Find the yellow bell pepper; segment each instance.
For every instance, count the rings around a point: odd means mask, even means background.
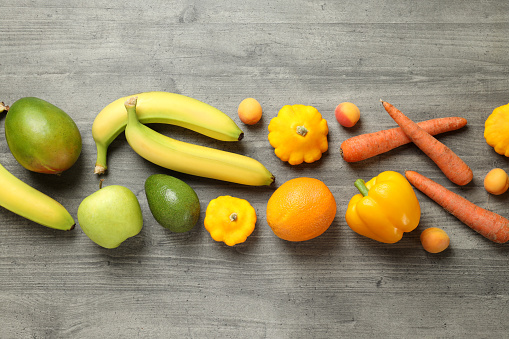
[[[415,229],[419,223],[421,212],[419,202],[411,185],[403,175],[397,172],[391,171],[386,171],[381,173],[377,176],[365,183],[362,179],[358,179],[355,184],[360,193],[352,197],[348,205],[347,211],[345,216],[347,223],[351,229],[359,234],[380,242],[387,243],[394,243],[399,241],[402,237],[404,232],[409,232]]]
[[[230,196],[219,196],[218,198],[211,200],[207,207],[204,222],[205,227],[215,241],[223,241],[226,245],[231,246],[244,242],[253,231],[257,220],[255,209],[250,204],[247,200],[242,199]]]
[[[497,153],[509,157],[509,104],[495,108],[492,113],[485,122],[484,138],[489,145],[492,146]]]
[[[311,106],[299,105],[286,105],[281,108],[276,118],[271,119],[268,128],[269,132],[268,137],[269,142],[275,149],[275,155],[283,161],[287,161],[292,165],[297,165],[303,162],[311,163],[320,159],[323,153],[328,150],[328,140],[327,142],[328,128],[327,121],[323,118],[316,108]]]

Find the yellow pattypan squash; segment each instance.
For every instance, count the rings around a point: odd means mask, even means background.
[[[226,245],[231,246],[246,241],[247,237],[253,232],[257,219],[255,210],[247,200],[242,199],[230,196],[219,196],[218,198],[211,200],[207,207],[204,222],[205,227],[215,241],[223,241]]]
[[[283,161],[287,161],[292,165],[297,165],[303,162],[311,163],[320,159],[322,155],[328,148],[328,140],[327,142],[328,128],[327,121],[323,118],[316,108],[311,106],[299,105],[286,105],[282,107],[277,116],[272,119],[268,127],[269,132],[268,137],[270,144],[274,147],[276,156]]]
[[[495,108],[488,118],[485,123],[484,137],[487,143],[494,148],[494,150],[498,153],[509,157],[509,104]]]

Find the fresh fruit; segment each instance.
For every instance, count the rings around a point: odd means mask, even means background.
[[[297,105],[284,105],[278,113],[277,117],[272,118],[268,127],[269,132],[268,139],[275,152],[276,156],[292,165],[297,165],[303,162],[311,163],[320,159],[323,153],[328,150],[328,143],[327,139],[328,131],[328,126],[327,122],[318,111],[317,109],[311,106]]]
[[[509,186],[509,177],[507,173],[503,169],[499,168],[495,168],[490,171],[485,177],[484,182],[484,186],[487,192],[495,195],[499,195],[504,193],[508,190]]]
[[[8,111],[5,121],[5,134],[9,148],[17,161],[28,170],[41,173],[58,174],[68,169],[77,161],[82,149],[82,141],[80,133],[73,119],[59,108],[41,99],[30,97],[25,97],[15,102]]]
[[[275,235],[282,239],[295,242],[304,241],[315,238],[325,232],[333,222],[336,214],[336,202],[334,197],[328,187],[321,181],[315,178],[299,177],[287,181],[274,191],[267,204],[266,214],[268,223]]]
[[[173,232],[186,232],[191,230],[196,224],[200,216],[200,203],[196,192],[186,183],[181,180],[171,176],[163,174],[155,174],[148,177],[145,183],[145,192],[151,213],[159,224]]]
[[[20,180],[9,172],[0,164],[0,205],[5,208],[21,216],[44,226],[60,230],[70,230],[74,228],[75,223],[72,217],[66,209],[59,203],[50,197],[32,187]]]
[[[360,117],[360,111],[358,107],[354,104],[350,102],[343,102],[336,106],[335,111],[335,117],[339,124],[345,127],[352,127],[359,121]]]
[[[423,247],[427,252],[432,253],[438,253],[443,251],[448,248],[450,242],[450,238],[444,230],[434,227],[425,229],[420,236],[421,243]]]
[[[206,210],[206,215],[204,221],[204,226],[211,236],[216,241],[223,241],[226,245],[231,246],[245,242],[248,236],[252,234],[256,224],[257,218],[255,210],[247,200],[229,196],[221,196],[210,201]]]
[[[243,133],[231,118],[216,108],[198,100],[180,94],[158,91],[146,92],[118,99],[109,104],[96,116],[92,128],[92,133],[97,149],[97,156],[95,173],[100,174],[104,173],[107,167],[107,150],[111,142],[125,129],[128,120],[125,110],[124,104],[127,99],[136,96],[138,100],[136,112],[141,123],[161,123],[177,125],[194,131],[215,139],[225,141],[237,141],[243,139]]]
[[[345,217],[348,226],[354,231],[359,234],[380,242],[387,243],[395,243],[402,239],[404,233],[413,231],[419,224],[421,213],[420,204],[411,185],[403,175],[394,171],[384,171],[366,183],[361,179],[357,179],[354,184],[358,190],[359,194],[354,195],[349,202]]]
[[[260,104],[256,99],[252,98],[245,98],[239,105],[238,110],[238,114],[241,121],[245,124],[249,125],[253,125],[257,123],[261,119],[262,115],[262,108]]]
[[[138,200],[135,194],[126,187],[118,185],[111,185],[100,189],[87,197],[79,204],[77,215],[79,224],[85,234],[94,242],[100,246],[109,249],[118,247],[123,242],[127,239],[136,235],[141,231],[143,224],[143,220],[141,208]]]
[[[274,177],[260,162],[246,156],[179,141],[161,134],[140,123],[136,114],[136,97],[128,99],[125,104],[129,117],[125,132],[127,141],[134,151],[147,160],[162,167],[189,174],[247,185],[259,186],[272,184]]]

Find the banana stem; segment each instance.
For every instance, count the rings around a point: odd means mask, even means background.
[[[4,102],[0,102],[0,113],[3,112],[7,112],[9,110],[9,106],[5,105],[5,103]]]
[[[97,149],[97,157],[94,172],[96,174],[104,174],[107,168],[107,147],[106,147],[102,144],[97,143],[96,147]]]
[[[137,97],[132,97],[127,100],[126,100],[124,104],[126,108],[128,116],[128,124],[132,124],[131,125],[139,123],[139,121],[136,112]]]

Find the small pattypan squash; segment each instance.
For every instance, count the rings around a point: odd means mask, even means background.
[[[269,132],[268,137],[270,144],[274,147],[276,156],[283,161],[286,161],[292,165],[297,165],[303,162],[311,163],[320,159],[322,155],[328,148],[328,140],[327,142],[328,128],[327,121],[323,118],[316,108],[311,106],[299,105],[286,105],[282,107],[277,116],[272,119],[268,127]]]
[[[247,200],[242,199],[230,196],[220,196],[215,199],[211,200],[207,207],[204,222],[205,227],[215,241],[223,241],[226,245],[231,246],[244,242],[247,238],[254,230],[257,219],[255,210]]]
[[[509,157],[509,104],[495,108],[488,118],[485,123],[484,137],[487,143],[494,148],[494,150],[498,153]]]

